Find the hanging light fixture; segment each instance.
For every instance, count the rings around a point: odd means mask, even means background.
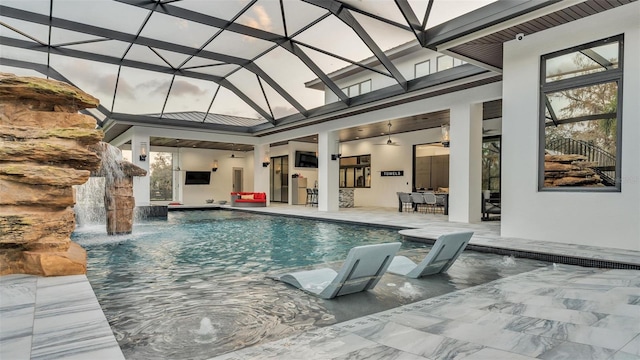
[[[147,155],[147,143],[145,142],[141,142],[140,145],[140,151],[139,160],[142,161],[146,161]]]
[[[445,124],[441,125],[441,142],[444,147],[449,147],[450,145],[450,125],[448,124]]]

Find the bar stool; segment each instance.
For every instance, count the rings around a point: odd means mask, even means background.
[[[310,204],[313,206],[313,193],[312,189],[308,188],[306,188],[306,193],[307,193],[305,205],[306,207],[309,203]]]

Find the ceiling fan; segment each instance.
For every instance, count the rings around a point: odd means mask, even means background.
[[[400,145],[396,142],[392,141],[390,135],[392,123],[389,121],[387,125],[388,129],[388,138],[386,142],[381,144],[373,144],[376,145],[387,145],[394,146],[398,146]]]
[[[242,155],[236,155],[235,152],[234,147],[235,149],[235,144],[232,144],[232,148],[230,158],[244,158],[244,156]]]

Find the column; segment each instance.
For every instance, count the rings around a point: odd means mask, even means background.
[[[254,145],[254,192],[263,192],[267,194],[267,206],[269,205],[270,199],[270,168],[272,165],[270,162],[269,150],[270,148],[269,144]],[[265,162],[269,162],[268,166],[264,166]]]
[[[449,221],[470,223],[480,221],[481,213],[481,193],[482,175],[481,171],[482,151],[482,103],[475,104],[462,104],[451,107],[450,112],[450,180],[449,217]]]
[[[338,211],[339,207],[339,159],[332,160],[332,154],[337,154],[339,150],[339,144],[338,133],[333,130],[328,132],[320,132],[318,135],[318,211]]]
[[[139,134],[134,131],[134,133],[131,138],[132,163],[147,171],[147,175],[142,177],[133,177],[133,190],[136,206],[150,206],[150,163],[151,159],[150,154],[150,137],[146,134]],[[142,160],[141,155],[146,155],[146,159]]]

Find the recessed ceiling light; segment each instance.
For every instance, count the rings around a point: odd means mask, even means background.
[[[356,136],[355,139],[360,139],[360,137],[358,136]]]

